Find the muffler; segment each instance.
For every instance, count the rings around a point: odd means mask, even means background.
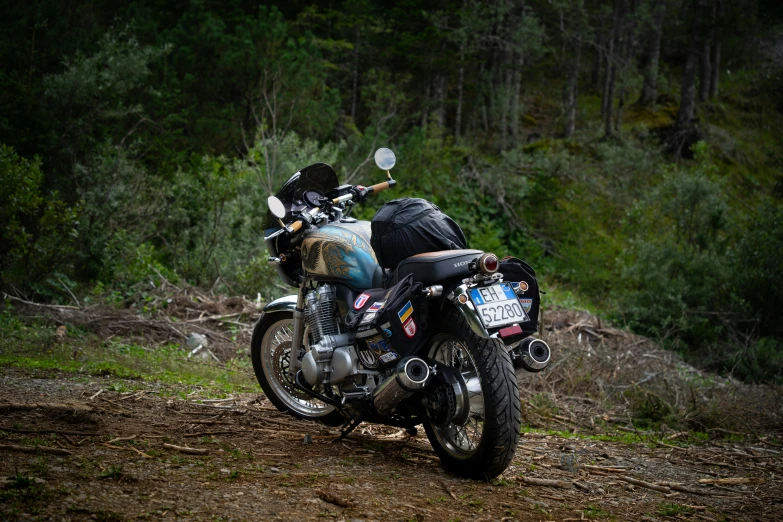
[[[521,368],[530,372],[539,372],[546,368],[550,362],[551,352],[549,346],[543,340],[532,338],[526,338],[516,347],[512,351],[512,360],[515,370]]]
[[[426,387],[431,377],[431,373],[429,367],[425,361],[417,357],[405,357],[398,363],[393,373],[382,382],[373,392],[373,404],[379,414],[384,415],[390,413],[393,408],[412,394]]]

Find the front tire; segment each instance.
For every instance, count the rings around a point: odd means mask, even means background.
[[[469,412],[467,420],[461,426],[451,422],[442,426],[424,421],[424,427],[431,444],[447,470],[465,477],[489,480],[503,473],[512,460],[520,437],[521,411],[518,386],[512,364],[502,342],[477,336],[457,309],[447,305],[448,309],[437,328],[437,332],[430,343],[429,357],[458,370],[465,382],[469,398]]]
[[[277,409],[289,413],[296,418],[318,421],[331,426],[339,426],[345,421],[337,410],[332,406],[323,403],[296,387],[288,373],[290,361],[293,326],[293,314],[289,312],[278,312],[271,314],[264,314],[258,322],[254,330],[251,342],[251,356],[255,375],[265,394]]]

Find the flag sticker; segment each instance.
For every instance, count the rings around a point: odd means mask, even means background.
[[[358,310],[362,308],[366,303],[370,297],[370,295],[365,293],[362,293],[356,300],[354,304],[354,309]]]
[[[398,311],[398,316],[400,319],[401,323],[403,323],[411,316],[413,312],[413,308],[411,303],[409,300],[403,307],[402,309]]]
[[[417,330],[416,325],[413,318],[409,318],[402,326],[405,334],[409,339],[415,336]]]
[[[380,310],[384,307],[385,303],[385,301],[377,301],[367,310],[370,312],[376,312]]]

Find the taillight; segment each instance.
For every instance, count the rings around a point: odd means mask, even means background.
[[[489,253],[484,253],[478,260],[478,267],[481,272],[485,274],[491,274],[497,272],[499,266],[499,262],[497,256],[493,254]]]

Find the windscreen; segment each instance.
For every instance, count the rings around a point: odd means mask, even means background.
[[[281,188],[276,195],[283,203],[286,209],[286,216],[282,219],[286,224],[293,220],[292,211],[303,207],[302,196],[304,191],[313,189],[327,195],[338,186],[339,182],[336,172],[328,165],[324,163],[316,163],[300,170],[292,176]],[[267,211],[266,233],[280,228],[277,218]]]

